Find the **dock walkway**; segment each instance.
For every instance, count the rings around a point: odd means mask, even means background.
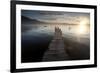
[[[55,31],[53,39],[50,44],[49,47],[49,49],[45,52],[43,57],[43,61],[60,61],[63,60],[61,61],[66,60],[68,59],[68,55],[65,51],[64,47],[64,43],[62,35],[62,32],[60,28],[59,27],[55,27]]]

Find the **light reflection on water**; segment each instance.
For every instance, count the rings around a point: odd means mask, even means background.
[[[89,38],[90,33],[90,29],[89,26],[85,26],[87,27],[85,29],[81,27],[80,26],[80,29],[78,25],[59,25],[55,24],[57,25],[49,24],[38,24],[40,25],[36,24],[37,25],[28,25],[25,27],[29,27],[33,29],[27,31],[26,33],[25,31],[25,34],[32,35],[34,35],[34,32],[36,34],[37,33],[42,34],[53,35],[54,34],[54,30],[56,26],[60,28],[62,30],[63,36],[67,36],[68,35],[73,36],[77,36],[82,37]],[[79,31],[81,30],[85,30],[86,31],[80,34]],[[36,27],[38,28],[35,28]]]
[[[81,29],[86,31],[82,34],[83,33],[80,34],[79,32],[81,28],[79,28],[79,25],[60,25],[46,24],[41,24],[37,25],[39,24],[33,25],[29,24],[31,25],[26,25],[26,27],[30,27],[32,29],[27,30],[27,31],[22,33],[22,37],[28,37],[29,39],[29,37],[35,40],[38,38],[44,38],[48,39],[49,36],[52,36],[53,39],[55,28],[56,26],[60,28],[62,31],[63,35],[62,36],[67,39],[77,42],[82,43],[88,45],[89,45],[90,39],[90,27],[88,26],[86,26],[86,29]]]

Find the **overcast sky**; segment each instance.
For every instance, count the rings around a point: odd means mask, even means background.
[[[76,24],[80,22],[81,21],[86,21],[88,25],[90,22],[89,23],[90,19],[90,14],[89,13],[85,13],[73,12],[63,12],[49,11],[41,11],[27,10],[22,10],[21,14],[24,16],[28,17],[32,19],[36,19],[42,21],[53,23],[54,22],[61,23],[65,23]]]

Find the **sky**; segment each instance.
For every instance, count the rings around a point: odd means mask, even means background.
[[[84,21],[87,23],[85,24],[90,24],[90,14],[89,13],[85,13],[73,12],[65,12],[51,11],[43,11],[29,10],[22,10],[21,13],[21,15],[28,17],[32,19],[36,19],[42,21],[52,23],[63,23],[76,24],[81,23],[79,22]]]

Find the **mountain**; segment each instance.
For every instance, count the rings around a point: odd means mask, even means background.
[[[22,25],[23,24],[38,24],[42,23],[40,24],[44,23],[43,24],[47,22],[40,21],[36,19],[31,19],[25,16],[21,16]]]
[[[52,25],[57,24],[62,25],[60,24],[67,25],[78,25],[76,24],[64,23],[54,22],[56,23],[48,22],[41,21],[37,19],[32,19],[28,17],[24,16],[21,16],[21,22],[23,25],[26,24],[51,24]]]

